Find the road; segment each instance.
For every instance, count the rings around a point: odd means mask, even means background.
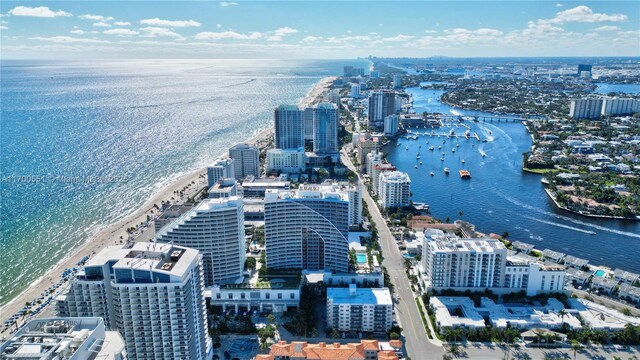
[[[372,220],[376,225],[384,258],[382,264],[387,270],[396,293],[400,296],[394,308],[402,328],[405,341],[406,355],[414,359],[441,359],[444,352],[442,348],[432,344],[429,340],[420,314],[415,301],[415,296],[405,272],[403,258],[395,243],[395,239],[389,229],[377,206],[367,191],[363,190],[363,198],[367,205]],[[355,173],[359,172],[343,150],[341,154],[342,163]],[[361,179],[359,184],[365,189]]]

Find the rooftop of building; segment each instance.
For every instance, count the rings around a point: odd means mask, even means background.
[[[381,173],[380,177],[383,178],[387,182],[403,182],[403,183],[407,182],[411,182],[409,175],[407,173],[398,171],[387,171],[389,172],[385,172]]]
[[[429,243],[436,252],[465,252],[488,253],[505,250],[506,251],[505,245],[499,240],[487,238],[439,238]]]
[[[111,266],[115,269],[138,270],[150,271],[182,278],[187,273],[190,266],[197,261],[198,251],[193,249],[177,246],[171,244],[152,242],[137,242],[129,249],[116,246],[107,247],[88,260],[85,265],[85,269],[93,266],[103,266],[108,262],[116,262]]]
[[[272,345],[269,354],[265,354],[257,355],[256,360],[274,360],[276,357],[281,358],[294,358],[320,360],[365,360],[365,351],[378,351],[377,359],[382,360],[397,360],[398,358],[394,350],[398,350],[402,347],[402,342],[398,340],[384,344],[389,348],[393,350],[381,350],[383,344],[376,340],[361,340],[360,343],[349,343],[345,344],[335,343],[330,344],[323,342],[312,344],[305,341],[294,341],[290,343],[282,341]]]
[[[265,197],[265,202],[280,200],[285,200],[316,199],[320,199],[334,201],[349,201],[348,196],[345,192],[332,190],[328,188],[305,188],[289,190],[270,189],[266,190]]]
[[[103,354],[108,353],[116,354],[122,352],[124,345],[121,338],[117,335],[107,332],[110,338],[110,343],[106,345],[106,336],[98,335],[93,344],[85,343],[96,331],[104,333],[104,323],[102,318],[92,317],[76,317],[74,318],[51,318],[31,320],[14,334],[4,344],[0,345],[0,358],[39,359],[43,360],[69,358],[79,350],[84,351],[93,346]]]
[[[332,299],[334,305],[343,304],[363,304],[386,305],[391,305],[392,301],[390,293],[388,288],[357,288],[355,284],[350,284],[349,288],[327,288],[327,299]]]
[[[230,150],[237,150],[252,149],[259,150],[255,146],[244,143],[240,143],[231,147]]]

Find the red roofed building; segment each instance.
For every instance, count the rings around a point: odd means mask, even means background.
[[[361,343],[353,343],[343,344],[337,343],[329,344],[322,342],[315,344],[310,344],[307,342],[291,342],[290,344],[285,341],[281,341],[271,346],[270,353],[257,355],[255,360],[398,360],[399,358],[394,351],[381,351],[378,340],[361,340]],[[393,344],[389,344],[394,348],[402,348],[402,342],[396,339]]]

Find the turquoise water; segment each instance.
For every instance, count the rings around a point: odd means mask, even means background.
[[[475,224],[478,231],[501,234],[506,231],[511,239],[531,243],[541,250],[547,248],[590,260],[591,264],[599,264],[635,272],[640,271],[640,222],[597,219],[587,218],[557,209],[545,193],[539,175],[521,172],[522,153],[530,149],[531,137],[520,122],[467,122],[474,132],[488,138],[488,142],[473,140],[434,139],[422,136],[417,140],[400,139],[389,144],[383,151],[388,152],[388,160],[411,177],[411,187],[414,202],[429,203],[432,214],[437,218],[444,220],[448,217],[452,221],[459,218]],[[454,109],[438,100],[444,91],[412,88],[406,91],[413,95],[415,111],[419,113],[426,111],[450,114],[452,110],[468,115],[492,115],[479,112]],[[471,180],[463,180],[457,175],[460,169],[470,170]],[[444,175],[444,167],[450,167],[450,175]],[[434,152],[427,149],[432,145],[436,146]],[[422,157],[417,161],[416,155],[419,151]],[[456,129],[456,134],[464,131]],[[441,161],[443,151],[445,161]]]
[[[598,277],[602,277],[607,273],[604,270],[600,269],[599,269],[594,272],[594,275]]]
[[[359,253],[357,254],[356,255],[356,259],[358,264],[367,264],[367,256],[364,254]]]
[[[88,63],[32,62],[4,61],[0,63],[1,94],[0,130],[0,223],[0,305],[8,301],[60,260],[72,249],[85,241],[100,228],[134,211],[177,176],[205,166],[235,143],[245,140],[272,124],[272,108],[282,103],[297,103],[322,76],[341,75],[343,65],[367,65],[364,61],[141,60]],[[54,180],[61,176],[68,178],[98,176],[105,180],[95,183],[72,183]],[[16,181],[17,176],[29,176],[28,181]]]

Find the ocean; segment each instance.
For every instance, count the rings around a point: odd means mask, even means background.
[[[433,215],[444,221],[447,217],[451,220],[462,219],[475,224],[478,231],[501,234],[508,231],[510,239],[531,243],[541,250],[547,248],[589,260],[591,264],[640,272],[640,222],[597,219],[584,217],[557,209],[545,192],[539,175],[521,172],[522,153],[529,150],[532,143],[531,137],[520,122],[482,122],[464,121],[481,137],[486,137],[489,142],[461,139],[457,140],[421,137],[417,140],[400,139],[389,144],[383,151],[388,152],[388,160],[400,170],[408,173],[412,181],[413,202],[427,202]],[[443,91],[412,88],[406,91],[413,95],[416,113],[427,111],[451,114],[451,110],[467,115],[492,116],[487,113],[455,109],[438,101]],[[469,180],[462,180],[457,173],[461,169],[468,169],[473,177]],[[450,175],[443,174],[444,167],[450,167]],[[464,128],[453,128],[456,133],[464,133]],[[436,146],[433,152],[427,149],[432,145]],[[417,129],[424,134],[427,129]],[[419,151],[421,159],[415,159]],[[434,176],[428,175],[433,170]]]
[[[0,65],[1,90],[0,141],[0,305],[6,303],[58,262],[71,250],[88,239],[101,228],[135,211],[148,199],[179,176],[209,164],[234,144],[248,139],[272,124],[272,109],[281,103],[297,103],[324,76],[341,75],[343,65],[367,66],[367,61],[207,60],[140,60],[91,63],[63,62],[2,61]]]

